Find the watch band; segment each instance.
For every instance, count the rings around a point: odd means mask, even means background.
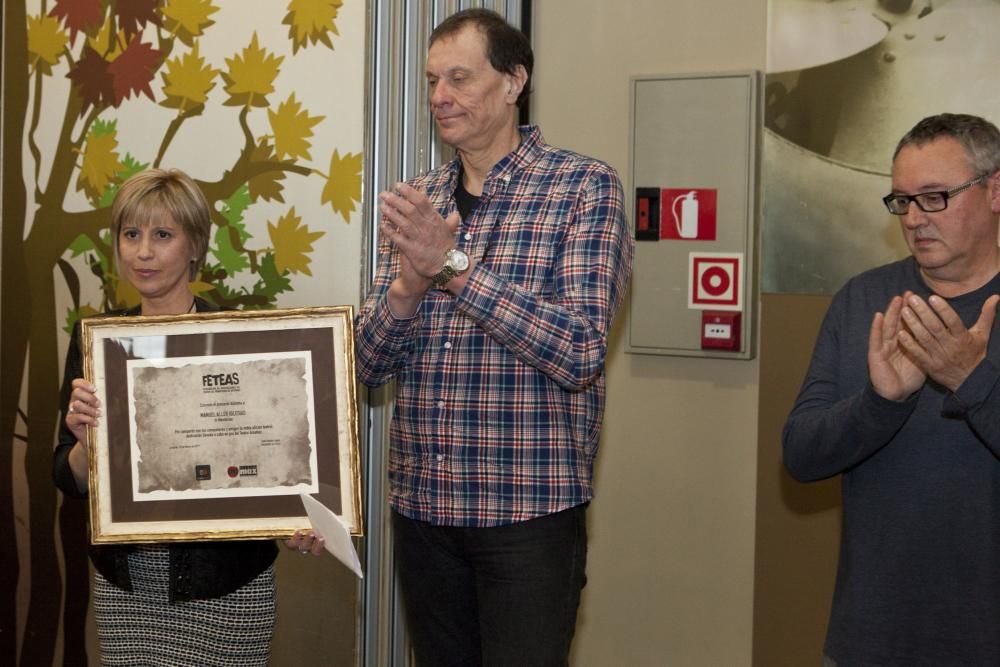
[[[446,264],[439,273],[432,277],[432,282],[435,288],[441,289],[453,278],[460,274],[452,267]]]
[[[435,275],[431,279],[433,284],[436,288],[441,289],[452,279],[464,273],[469,267],[469,260],[465,252],[457,248],[453,248],[447,251],[442,269]]]

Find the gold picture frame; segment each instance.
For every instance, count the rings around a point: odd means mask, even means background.
[[[299,494],[308,493],[336,514],[354,536],[363,534],[351,305],[259,311],[224,311],[170,316],[85,318],[81,323],[85,377],[96,385],[103,415],[89,433],[89,482],[92,543],[115,543],[282,538],[311,527]]]

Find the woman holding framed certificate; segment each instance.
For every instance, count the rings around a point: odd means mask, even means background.
[[[232,664],[266,665],[275,621],[275,581],[273,563],[278,551],[272,539],[138,544],[91,545],[90,555],[95,567],[93,598],[103,664],[198,665]],[[197,277],[206,257],[211,227],[209,206],[192,178],[177,170],[148,169],[123,183],[112,204],[112,238],[120,277],[135,287],[141,298],[140,306],[107,314],[127,316],[172,315],[220,310],[217,306],[195,297],[188,282]],[[96,426],[103,413],[93,385],[83,378],[79,322],[68,349],[63,388],[63,422],[54,456],[54,479],[67,497],[85,498],[89,492],[88,428]],[[321,543],[310,538],[296,541],[300,549],[320,551]]]

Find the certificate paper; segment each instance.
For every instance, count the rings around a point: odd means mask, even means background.
[[[134,501],[301,494],[318,492],[317,459],[311,353],[304,351],[144,359],[132,359],[127,362],[129,415],[132,449],[132,493]]]

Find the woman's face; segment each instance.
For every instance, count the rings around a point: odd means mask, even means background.
[[[152,221],[124,221],[121,227],[118,240],[118,251],[121,275],[133,285],[144,299],[170,300],[184,294],[190,294],[189,281],[189,271],[193,254],[191,244],[181,226],[177,224],[169,214],[164,213]]]

